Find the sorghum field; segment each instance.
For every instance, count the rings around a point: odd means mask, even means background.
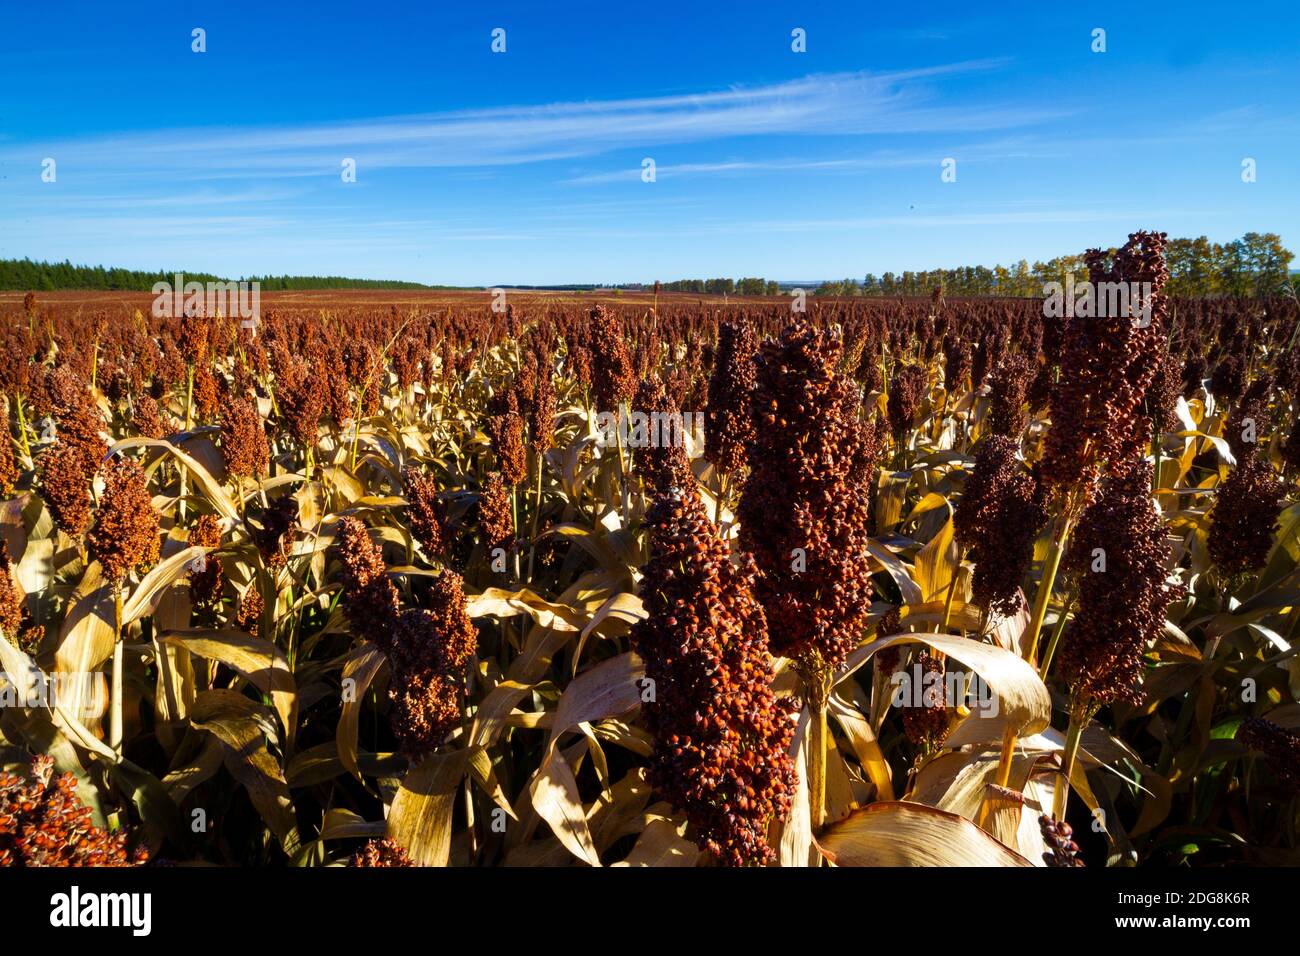
[[[1085,279],[1152,283],[1151,316],[1047,318],[1040,299],[809,299],[802,313],[786,299],[510,294],[499,312],[485,294],[272,294],[254,325],[214,316],[151,318],[148,296],[0,296],[0,380],[8,439],[0,442],[0,665],[0,865],[475,866],[989,865],[1002,866],[1300,864],[1300,566],[1300,312],[1294,299],[1169,299],[1161,234],[1137,233],[1114,255],[1090,254]],[[703,429],[660,434],[677,413],[702,413]]]

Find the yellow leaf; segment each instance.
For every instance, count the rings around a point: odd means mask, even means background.
[[[584,672],[568,684],[562,696],[553,721],[550,737],[551,741],[582,723],[594,721],[623,714],[639,705],[641,701],[641,687],[639,682],[644,676],[644,667],[634,654],[628,652],[607,660]]]
[[[263,723],[266,718],[262,707],[240,693],[224,689],[212,689],[198,695],[191,711],[191,721],[195,727],[210,731],[225,745],[225,763],[229,772],[245,786],[253,803],[270,829],[280,841],[286,853],[292,856],[300,844],[292,803],[281,767],[267,749]]]
[[[284,654],[276,645],[238,630],[217,630],[193,629],[165,632],[160,639],[161,643],[181,647],[200,657],[226,664],[270,697],[285,730],[289,750],[296,732],[297,691]]]
[[[1032,863],[998,841],[964,817],[917,803],[903,802],[879,802],[857,811],[825,832],[818,843],[826,857],[838,866],[868,867],[873,866],[965,866],[1030,867]]]
[[[875,653],[883,648],[912,643],[923,643],[962,663],[977,673],[997,696],[998,715],[1015,727],[1020,736],[1035,734],[1049,725],[1051,716],[1051,697],[1036,670],[1016,654],[1003,648],[952,635],[932,633],[909,633],[879,639],[859,648],[850,654],[845,670],[840,673],[838,680],[843,681]],[[979,716],[982,712],[976,710],[967,720],[989,720],[993,715]]]
[[[358,730],[361,708],[370,684],[386,661],[385,656],[374,645],[366,644],[349,657],[343,668],[342,679],[348,692],[344,696],[340,718],[336,728],[336,741],[338,757],[344,768],[359,779],[360,775],[357,762],[358,740]],[[349,680],[354,681],[352,685],[346,684]]]
[[[452,813],[456,792],[468,766],[469,750],[459,750],[444,754],[432,754],[406,774],[390,808],[387,823],[387,835],[401,844],[418,866],[446,867],[450,853]]]
[[[675,824],[669,819],[656,817],[645,827],[632,850],[624,860],[614,863],[613,867],[690,867],[695,865],[701,853],[698,847],[684,836],[686,824]]]
[[[950,513],[942,528],[922,549],[917,555],[914,562],[914,578],[922,593],[925,600],[936,600],[945,595],[956,571],[959,557],[957,545],[954,540],[952,517]]]
[[[537,812],[550,826],[556,837],[574,856],[594,867],[602,866],[591,836],[573,772],[564,756],[553,745],[548,748],[542,765],[534,775],[529,788],[532,804]]]

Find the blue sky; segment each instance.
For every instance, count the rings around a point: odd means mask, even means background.
[[[1040,258],[1118,243],[1137,227],[1228,240],[1250,230],[1279,232],[1293,249],[1300,241],[1300,14],[1293,5],[1181,3],[955,5],[848,3],[605,3],[317,4],[297,10],[275,3],[7,3],[0,11],[0,255],[144,268],[186,268],[226,274],[336,274],[454,284],[619,282],[723,275],[807,279]],[[206,29],[207,53],[190,51],[194,27]],[[492,29],[505,29],[506,53],[491,52]],[[1242,183],[1241,162],[1256,160],[1257,182]],[[941,182],[943,159],[956,159],[956,182]],[[356,160],[356,183],[341,181],[343,159]],[[806,53],[791,51],[794,28],[806,30]],[[56,160],[56,182],[40,180],[45,157]],[[1097,27],[1106,29],[1106,53],[1090,51]],[[645,158],[655,161],[656,182],[641,181]]]

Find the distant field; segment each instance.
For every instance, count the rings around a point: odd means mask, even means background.
[[[399,307],[420,306],[432,309],[490,303],[492,294],[487,291],[404,290],[360,289],[354,290],[325,289],[320,291],[264,292],[260,296],[263,309],[358,308],[395,305]],[[155,297],[150,292],[83,290],[39,292],[41,302],[64,309],[74,308],[103,309],[117,306],[148,311]],[[582,302],[599,303],[653,303],[656,297],[650,292],[615,292],[611,290],[596,292],[506,290],[507,301],[540,304],[569,305]],[[743,301],[757,304],[778,301],[787,297],[747,296],[724,297],[689,293],[660,293],[659,303],[696,304],[723,304],[727,301]],[[0,309],[20,308],[25,292],[0,292]]]

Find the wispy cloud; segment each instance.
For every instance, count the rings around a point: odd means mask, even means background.
[[[742,159],[700,163],[660,164],[655,167],[656,179],[775,173],[847,173],[875,169],[902,168],[938,165],[942,157],[953,155],[965,164],[1023,158],[1045,158],[1062,155],[1066,146],[1027,139],[1004,139],[949,147],[944,150],[878,150],[865,155],[837,158],[803,159],[792,158]],[[581,174],[561,181],[568,185],[590,185],[637,181],[643,174],[639,166]]]
[[[58,159],[61,170],[82,169],[95,176],[142,175],[188,179],[307,176],[338,173],[343,157],[355,159],[360,170],[399,167],[488,167],[591,156],[614,149],[787,133],[815,135],[985,131],[1023,127],[1065,115],[1064,111],[1007,104],[936,105],[934,84],[952,76],[996,69],[1002,60],[979,60],[894,72],[814,75],[786,82],[680,95],[507,107],[270,128],[220,126],[137,133],[49,143],[30,142],[0,146],[0,163],[28,163],[47,155]]]

